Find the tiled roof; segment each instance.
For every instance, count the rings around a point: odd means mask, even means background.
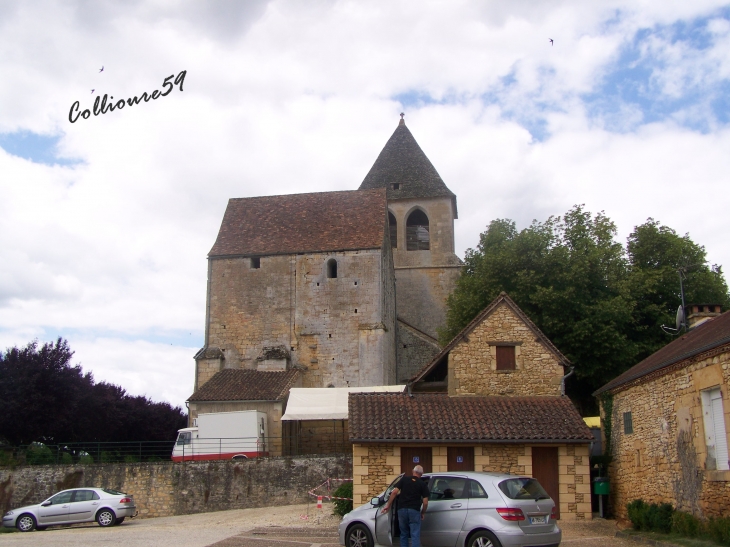
[[[342,191],[230,199],[215,243],[209,254],[210,257],[230,256],[249,256],[380,248],[383,244],[387,208],[385,191],[381,189],[365,191]]]
[[[411,397],[406,393],[351,393],[349,397],[349,425],[351,441],[447,441],[460,442],[468,441],[481,442],[589,442],[593,440],[592,434],[569,399],[565,397],[449,397],[445,394],[415,394]]]
[[[453,198],[455,204],[455,195],[449,190],[431,162],[426,156],[402,119],[397,128],[384,147],[360,186],[360,190],[378,188],[387,188],[387,196],[389,200],[411,198],[446,197]],[[393,183],[399,183],[399,189],[393,189]]]
[[[730,344],[730,312],[726,312],[721,315],[694,328],[657,351],[596,391],[593,395],[598,395],[639,379],[647,375],[685,360],[704,352],[726,344]]]
[[[299,370],[279,371],[272,372],[242,369],[223,369],[217,373],[187,400],[191,402],[216,401],[278,401],[284,399],[299,376]]]
[[[411,382],[416,382],[422,379],[438,365],[443,358],[456,344],[465,339],[470,332],[496,310],[500,305],[505,304],[518,316],[533,333],[538,341],[555,356],[561,365],[566,366],[570,366],[570,362],[554,345],[505,292],[503,292],[485,308],[461,331],[426,365],[411,379]]]

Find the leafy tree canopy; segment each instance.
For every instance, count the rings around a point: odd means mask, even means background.
[[[634,229],[625,248],[616,240],[616,225],[602,213],[593,215],[581,206],[575,206],[562,217],[551,217],[519,231],[512,220],[500,219],[492,221],[481,236],[477,248],[467,250],[464,267],[456,288],[448,300],[447,325],[440,333],[441,344],[447,343],[502,291],[506,292],[575,365],[575,379],[568,383],[569,394],[587,412],[596,410],[592,392],[673,339],[660,329],[661,324],[674,325],[674,316],[680,301],[678,269],[683,269],[686,303],[715,303],[727,308],[730,298],[720,266],[707,267],[705,248],[652,219]]]
[[[95,383],[92,373],[83,373],[81,366],[70,364],[73,354],[66,340],[60,338],[54,342],[41,345],[35,340],[23,348],[12,347],[0,354],[0,439],[13,444],[89,441],[173,441],[178,429],[186,426],[187,419],[181,408],[165,403],[156,403],[144,397],[128,395],[122,387],[104,382]]]

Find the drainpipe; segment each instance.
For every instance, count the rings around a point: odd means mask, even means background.
[[[409,397],[413,397],[412,390],[411,392],[411,387],[412,385],[410,381],[406,384],[407,389],[407,393]]]
[[[569,377],[574,374],[574,366],[571,366],[569,372],[561,378],[561,396],[565,396],[565,380]]]

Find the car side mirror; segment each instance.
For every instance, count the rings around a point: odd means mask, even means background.
[[[382,503],[381,498],[377,497],[373,497],[370,502],[372,506],[379,507],[381,504]]]
[[[42,507],[46,507],[52,505],[52,502],[47,500],[42,503],[41,504]]]

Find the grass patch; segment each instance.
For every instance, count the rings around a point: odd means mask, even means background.
[[[632,530],[627,530],[626,533],[633,536],[643,537],[662,542],[675,544],[684,547],[722,547],[722,543],[717,543],[711,540],[695,538],[690,538],[673,533],[667,534],[652,532],[643,532]]]
[[[15,528],[8,528],[4,526],[0,526],[0,534],[5,533],[12,533],[17,532],[17,529]]]

